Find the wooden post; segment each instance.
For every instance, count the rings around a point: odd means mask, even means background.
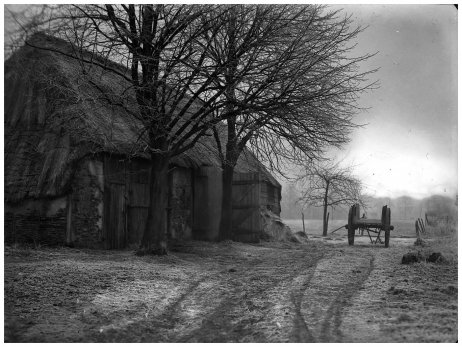
[[[304,214],[302,211],[302,216],[303,230],[304,234],[305,232],[305,227],[304,218]]]
[[[418,220],[421,232],[424,233],[425,233],[425,229],[423,221],[419,218]]]
[[[428,220],[427,213],[425,213],[425,223],[426,227],[428,224]]]
[[[419,224],[417,220],[416,219],[415,226],[417,239],[420,239],[419,226]]]

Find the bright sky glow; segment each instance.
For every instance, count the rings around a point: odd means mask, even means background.
[[[356,163],[355,174],[361,177],[368,188],[367,194],[395,197],[406,194],[419,199],[434,194],[456,196],[458,183],[457,170],[457,148],[458,140],[457,117],[458,113],[457,72],[457,9],[452,5],[341,5],[332,8],[343,8],[346,13],[352,14],[356,24],[370,27],[358,37],[358,44],[355,54],[380,52],[360,67],[365,70],[381,67],[375,77],[380,80],[381,87],[375,91],[361,96],[360,106],[370,108],[368,113],[358,115],[356,123],[369,123],[365,128],[356,130],[352,135],[352,142],[341,152],[333,151],[340,159],[348,154],[346,161]]]

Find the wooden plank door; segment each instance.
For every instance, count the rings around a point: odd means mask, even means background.
[[[192,235],[193,239],[200,240],[206,240],[207,238],[208,224],[209,220],[208,215],[208,177],[204,175],[196,175],[194,178],[193,217],[193,224]]]
[[[141,183],[131,183],[130,188],[128,212],[128,230],[127,245],[137,244],[141,242],[143,235],[148,213],[149,203],[149,185]]]
[[[106,249],[120,249],[126,247],[126,213],[125,190],[125,185],[112,183],[108,183],[105,185],[104,198],[104,224]]]
[[[232,200],[232,211],[233,209],[232,224],[233,232],[235,241],[249,243],[258,243],[261,225],[260,206],[261,205],[260,198],[260,178],[259,173],[234,173],[233,177]]]

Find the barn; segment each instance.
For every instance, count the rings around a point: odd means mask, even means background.
[[[137,126],[130,114],[112,106],[97,98],[77,98],[79,89],[85,89],[92,96],[91,87],[118,92],[118,88],[124,88],[123,82],[95,67],[90,77],[81,75],[78,61],[53,52],[24,46],[12,55],[5,63],[4,122],[5,126],[4,181],[5,243],[23,242],[52,245],[64,244],[92,248],[119,249],[138,244],[141,240],[149,203],[148,186],[148,154],[136,148]],[[221,174],[217,147],[212,137],[204,137],[195,147],[172,159],[170,165],[166,232],[169,238],[190,238],[204,240],[217,240],[221,206]],[[281,186],[249,150],[245,149],[236,166],[233,185],[233,228],[235,241],[258,242],[261,225],[260,209],[270,208],[276,215],[280,213]],[[65,42],[43,35],[36,35],[34,39],[38,46],[54,47],[59,45],[66,46]]]

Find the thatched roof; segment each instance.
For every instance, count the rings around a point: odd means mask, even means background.
[[[143,157],[149,156],[142,149],[137,139],[141,125],[130,113],[120,107],[110,105],[100,97],[97,88],[103,89],[108,95],[123,96],[125,108],[137,107],[133,95],[127,88],[127,81],[96,66],[92,66],[90,76],[83,74],[78,60],[51,51],[24,46],[10,57],[5,63],[4,97],[5,151],[5,201],[10,202],[18,202],[25,198],[38,198],[59,196],[65,194],[69,187],[76,164],[83,158],[94,153],[105,152]],[[172,159],[172,164],[185,167],[220,166],[216,144],[212,137],[206,135],[194,148]],[[245,150],[236,167],[236,172],[247,172],[260,171],[263,178],[278,186],[279,184],[249,150]],[[39,34],[28,41],[39,47],[56,47],[69,53],[73,53],[68,44],[60,40]],[[121,69],[124,68],[114,63],[110,68]]]

